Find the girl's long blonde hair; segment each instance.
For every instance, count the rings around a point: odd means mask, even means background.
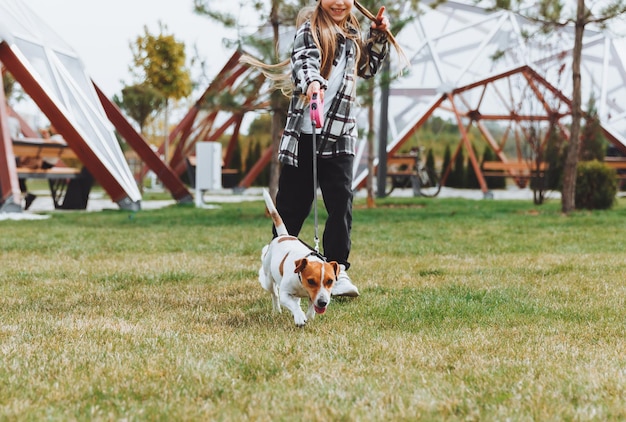
[[[258,69],[271,81],[274,89],[280,89],[285,96],[291,96],[293,89],[293,84],[291,80],[290,63],[290,57],[281,62],[274,64],[267,64],[249,55],[245,54],[238,60],[242,63]],[[301,9],[296,19],[296,28],[299,28],[306,20],[310,19],[315,10],[315,7],[310,6]]]

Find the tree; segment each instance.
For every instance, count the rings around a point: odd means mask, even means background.
[[[449,184],[448,186],[456,188],[465,188],[466,173],[464,163],[465,161],[463,152],[464,148],[459,149],[454,162],[454,167],[450,175]]]
[[[548,190],[561,190],[562,182],[563,168],[567,152],[564,137],[560,136],[556,125],[552,122],[548,128],[549,132],[544,153],[544,160],[548,166],[545,176],[544,187]]]
[[[572,79],[573,83],[572,98],[572,119],[570,131],[570,140],[564,165],[561,206],[563,213],[568,214],[575,209],[576,176],[579,152],[581,119],[583,115],[581,101],[581,68],[583,37],[586,25],[593,24],[605,27],[609,21],[626,13],[626,0],[607,0],[601,3],[590,2],[590,7],[586,5],[584,0],[576,0],[576,10],[569,9],[559,0],[540,0],[536,12],[530,15],[521,11],[523,0],[495,0],[496,8],[515,9],[519,13],[542,25],[543,33],[547,33],[559,28],[572,24],[574,25],[574,45],[572,53]]]
[[[468,157],[467,161],[467,165],[466,176],[463,187],[470,189],[479,189],[480,187],[477,175],[475,170],[472,164],[470,157]],[[478,156],[475,145],[471,145],[474,153],[474,156]]]
[[[21,88],[14,78],[6,69],[2,68],[2,73],[1,73],[4,91],[7,103],[11,103],[13,100],[18,102],[24,98],[24,94]]]
[[[149,32],[148,28],[144,26],[144,36],[138,36],[131,46],[135,68],[140,70],[139,77],[143,84],[156,90],[161,94],[165,101],[164,135],[165,161],[168,162],[168,108],[170,99],[178,100],[191,94],[192,86],[190,72],[185,66],[186,57],[184,43],[177,41],[173,35],[166,34],[168,28],[160,22],[160,35],[154,35]]]
[[[15,84],[15,80],[9,72],[6,72],[2,71],[1,76],[2,74],[3,90],[5,95],[7,99],[11,97],[14,90]]]
[[[579,160],[584,161],[590,161],[594,160],[603,161],[606,154],[606,141],[603,135],[594,96],[593,96],[588,100],[587,110],[584,127],[582,130],[581,143],[579,156]]]
[[[447,143],[444,151],[444,155],[440,177],[440,183],[445,186],[450,186],[449,177],[447,177],[444,181],[444,177],[446,174],[446,169],[450,166],[452,158],[450,146]]]
[[[140,133],[144,134],[144,128],[148,119],[153,113],[161,110],[165,104],[165,99],[161,92],[153,87],[145,83],[141,83],[124,87],[121,92],[121,98],[115,95],[113,101],[129,116],[136,121],[140,128]]]

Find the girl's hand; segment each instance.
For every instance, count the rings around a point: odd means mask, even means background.
[[[377,30],[382,31],[384,32],[388,30],[390,25],[389,19],[384,15],[385,7],[386,6],[382,6],[376,16],[376,20],[372,23],[371,28]]]
[[[318,94],[318,96],[323,102],[324,98],[324,90],[321,89],[321,85],[318,81],[314,81],[308,86],[307,91],[307,96],[309,100],[310,101],[313,95],[314,94]]]

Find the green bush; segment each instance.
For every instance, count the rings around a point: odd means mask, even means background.
[[[505,177],[491,176],[487,176],[489,177],[485,177],[486,182],[489,189],[493,190],[494,189],[506,189],[506,181]],[[483,162],[490,161],[494,161],[496,158],[496,156],[492,149],[489,146],[484,149],[482,160],[481,167]]]
[[[575,205],[577,209],[608,209],[614,204],[617,191],[617,184],[616,171],[603,163],[596,160],[578,163],[577,172],[575,199]]]

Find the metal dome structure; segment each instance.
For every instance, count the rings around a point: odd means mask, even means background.
[[[567,128],[571,118],[572,78],[571,57],[574,41],[573,27],[565,27],[548,35],[540,34],[538,24],[508,10],[491,11],[468,3],[447,1],[432,9],[423,2],[422,12],[402,29],[397,38],[412,63],[409,73],[394,80],[389,91],[389,127],[387,152],[396,152],[426,120],[434,115],[445,116],[458,124],[462,139],[459,147],[463,146],[470,156],[483,191],[487,189],[467,136],[469,126],[477,127],[485,142],[490,145],[502,161],[510,160],[503,152],[503,145],[512,132],[523,131],[525,124],[533,123],[545,127],[556,123],[565,139],[570,138]],[[595,98],[601,125],[605,135],[619,150],[626,153],[626,68],[625,53],[609,33],[587,28],[584,34],[582,64],[582,99]],[[507,138],[497,139],[491,134],[486,122],[501,122],[506,129]],[[363,184],[367,171],[361,159],[354,181],[355,187]]]

